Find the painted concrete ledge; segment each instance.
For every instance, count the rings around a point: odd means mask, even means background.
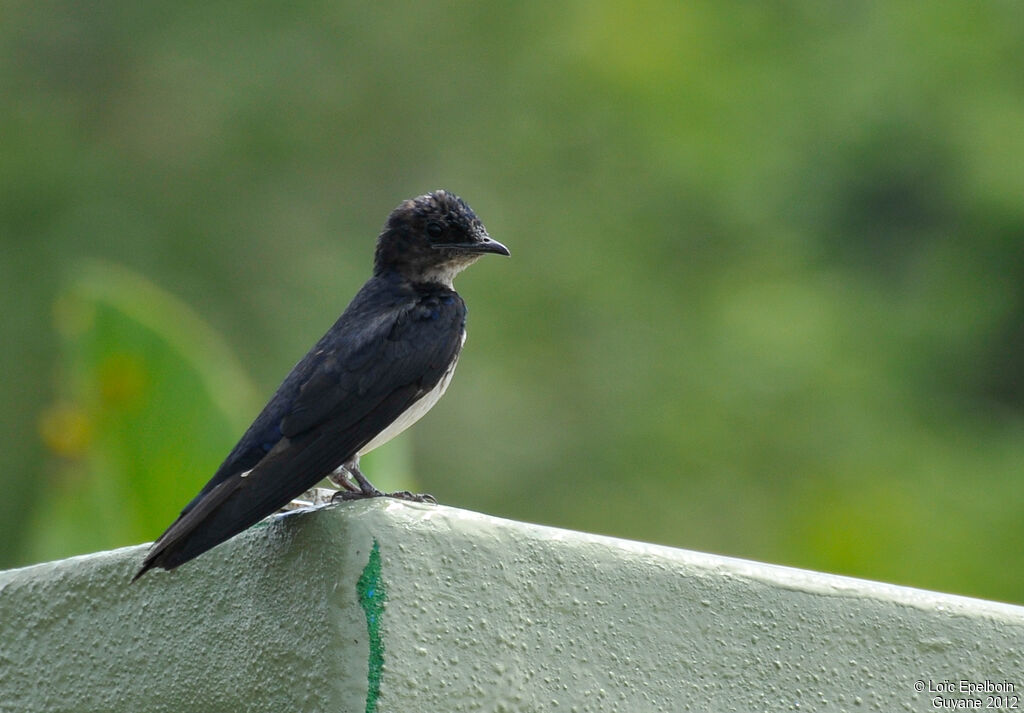
[[[0,573],[0,711],[232,711],[507,711],[927,711],[969,699],[987,702],[996,692],[928,692],[966,682],[1012,690],[1009,697],[1024,695],[1024,608],[518,523],[449,508],[381,500],[279,516],[172,573],[157,572],[127,586],[145,548],[133,547]]]

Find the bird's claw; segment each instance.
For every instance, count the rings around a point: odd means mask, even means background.
[[[393,498],[405,500],[413,502],[424,503],[437,504],[437,500],[430,494],[416,494],[409,491],[394,491],[396,492],[386,493],[385,496]]]
[[[333,494],[331,501],[334,502],[345,502],[383,496],[384,494],[379,492],[375,494],[373,493],[367,493],[360,491],[350,491],[340,490]]]
[[[436,498],[429,494],[415,494],[408,491],[399,491],[384,493],[371,484],[358,468],[357,461],[346,463],[342,470],[351,476],[355,483],[349,483],[346,478],[341,481],[347,489],[335,493],[332,498],[333,502],[357,500],[361,499],[379,497],[389,497],[413,502],[437,504]]]
[[[423,503],[437,504],[437,500],[431,494],[418,494],[407,491],[398,491],[385,493],[373,488],[372,492],[363,490],[357,491],[339,491],[333,494],[331,498],[332,502],[345,502],[380,497],[386,497],[404,500],[412,502]]]

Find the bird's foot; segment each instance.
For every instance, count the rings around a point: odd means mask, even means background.
[[[384,496],[387,497],[421,503],[426,503],[437,504],[437,500],[430,494],[424,493],[420,494],[412,493],[409,491],[396,491],[389,493],[385,493]]]
[[[347,490],[338,491],[333,497],[333,501],[347,501],[378,497],[383,497],[385,494],[370,483],[357,468],[349,468],[349,472],[355,480],[358,487]]]
[[[334,502],[354,500],[384,496],[385,494],[368,481],[358,468],[357,461],[344,464],[344,470],[355,482],[354,484],[346,478],[343,483],[347,489],[340,491],[333,496]]]
[[[422,503],[437,503],[436,499],[430,494],[415,494],[408,491],[397,491],[389,493],[384,493],[370,483],[357,467],[351,464],[346,466],[347,471],[358,485],[358,489],[342,490],[334,494],[332,500],[336,502],[357,500],[378,497],[388,497]]]
[[[332,502],[346,502],[384,496],[384,493],[380,492],[373,494],[372,493],[368,494],[361,491],[349,491],[341,490],[334,493],[332,497]]]
[[[379,497],[386,497],[404,500],[412,502],[423,503],[437,504],[437,500],[430,494],[419,494],[408,491],[396,491],[387,493],[374,489],[374,492],[356,491],[338,491],[333,494],[332,499],[333,502],[344,502]]]
[[[332,502],[344,502],[379,497],[386,497],[404,500],[412,502],[423,503],[437,504],[437,500],[430,494],[419,494],[408,491],[398,491],[386,493],[375,489],[373,492],[355,491],[338,491],[333,494],[332,498]]]

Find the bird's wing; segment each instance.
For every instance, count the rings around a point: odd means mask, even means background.
[[[280,435],[263,457],[248,470],[226,471],[232,456],[154,545],[145,559],[141,573],[154,566],[173,568],[233,536],[289,502],[348,460],[411,405],[436,385],[460,349],[466,309],[460,298],[450,294],[426,298],[392,314],[389,318],[368,321],[369,328],[330,339],[331,332],[301,361],[236,449],[248,438],[255,444],[269,435]],[[296,383],[293,375],[306,365],[310,376]],[[241,454],[252,459],[252,443]]]

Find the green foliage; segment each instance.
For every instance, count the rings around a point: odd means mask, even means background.
[[[423,488],[445,502],[505,516],[988,597],[1023,601],[1024,447],[1024,90],[1018,77],[1024,38],[1019,9],[1011,3],[723,4],[636,3],[395,5],[134,5],[13,4],[0,31],[0,88],[9,103],[0,120],[0,311],[9,373],[0,394],[8,419],[0,425],[0,564],[56,554],[55,542],[128,542],[151,538],[192,495],[289,368],[328,326],[368,273],[373,235],[398,200],[441,186],[462,194],[514,256],[479,265],[458,280],[471,309],[467,344],[453,388],[429,417],[379,455],[412,464]],[[94,257],[124,266],[203,316],[228,347],[192,337],[194,322],[145,313],[147,300],[93,309],[105,349],[57,336],[47,315],[67,279]],[[37,433],[55,404],[72,403],[67,434],[83,412],[97,457],[60,465]],[[108,367],[128,388],[168,369],[176,388],[152,393],[162,409],[104,405],[95,382],[102,359],[124,352]],[[232,353],[259,395],[244,403],[212,398],[210,367],[230,362]],[[54,526],[70,469],[86,469],[89,492],[62,507],[79,510],[75,532]],[[171,339],[156,327],[170,322],[180,337]]]
[[[58,400],[43,411],[39,425],[41,439],[52,455],[50,480],[33,515],[27,553],[30,561],[53,559],[154,539],[213,473],[257,411],[257,398],[243,369],[218,336],[184,304],[125,269],[89,262],[56,303],[56,327],[62,338]],[[400,461],[405,451],[395,448],[387,458],[367,462],[389,474],[381,480],[385,487],[412,487]]]
[[[55,322],[62,338],[58,398],[40,417],[40,436],[52,456],[48,486],[39,490],[39,501],[35,509],[29,553],[31,559],[56,558],[150,539],[159,534],[159,523],[169,524],[179,508],[189,501],[202,483],[199,474],[212,472],[230,449],[256,402],[251,385],[223,343],[183,304],[132,273],[103,264],[90,264],[58,299]]]

